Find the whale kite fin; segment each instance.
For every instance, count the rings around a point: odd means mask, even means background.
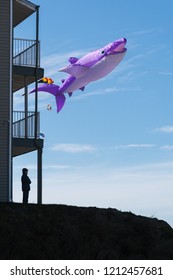
[[[87,73],[89,69],[89,67],[81,65],[69,65],[65,67],[60,69],[59,72],[64,72],[69,74],[76,78],[80,78],[81,77]]]
[[[79,88],[81,91],[84,91],[85,87],[84,85],[83,87]]]
[[[55,96],[57,108],[57,113],[62,109],[65,103],[66,98],[65,98],[64,94],[57,94],[59,95]]]
[[[70,57],[68,60],[71,64],[75,64],[79,59],[75,57]]]

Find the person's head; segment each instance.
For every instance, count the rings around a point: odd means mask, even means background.
[[[23,168],[22,171],[23,174],[27,174],[28,173],[28,169],[27,168]]]

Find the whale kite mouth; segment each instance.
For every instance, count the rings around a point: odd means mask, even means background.
[[[110,54],[115,54],[122,53],[126,52],[127,48],[126,50],[125,46],[127,42],[127,39],[125,38],[124,37],[122,41],[118,46],[114,46],[116,47],[110,51]]]
[[[123,53],[127,51],[127,48],[123,47],[122,48],[118,48],[118,51],[117,49],[117,48],[116,48],[108,53],[108,55],[119,54]]]

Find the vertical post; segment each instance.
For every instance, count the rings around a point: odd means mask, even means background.
[[[28,136],[28,91],[27,80],[27,76],[25,76],[24,79],[25,89],[23,90],[25,90],[24,94],[25,102],[25,109],[24,107],[25,111],[25,138],[29,137]]]
[[[13,0],[1,0],[0,3],[0,57],[0,74],[1,78],[0,89],[0,102],[1,106],[0,115],[0,158],[1,162],[0,169],[0,202],[8,202],[12,200],[12,138],[12,62],[13,53],[12,55],[13,45],[12,41],[13,33]]]
[[[39,58],[39,6],[37,6],[36,9],[36,59],[35,78],[35,86],[36,90],[35,95],[35,144],[37,148],[37,202],[38,204],[42,204],[42,149],[41,147],[37,145],[37,141],[38,125],[38,76]]]
[[[37,6],[36,9],[36,60],[35,77],[35,90],[36,88],[35,95],[35,116],[36,114],[35,121],[35,139],[37,139],[38,127],[37,112],[38,114],[38,67],[39,51],[39,6]]]
[[[42,204],[42,148],[38,148],[37,161],[37,166],[38,176],[37,174],[38,178],[38,182],[37,195],[37,202],[38,204]]]

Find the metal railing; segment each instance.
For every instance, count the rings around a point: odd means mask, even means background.
[[[23,111],[13,111],[13,137],[16,138],[35,138],[35,117],[37,117],[37,125],[38,123],[37,132],[37,138],[40,138],[40,113],[38,112],[36,116],[35,112],[31,112],[31,111],[26,113]]]
[[[13,65],[25,66],[29,66],[34,67],[37,65],[36,60],[36,55],[37,41],[35,40],[21,39],[17,38],[13,40]],[[40,67],[40,43],[38,40],[38,67]]]

